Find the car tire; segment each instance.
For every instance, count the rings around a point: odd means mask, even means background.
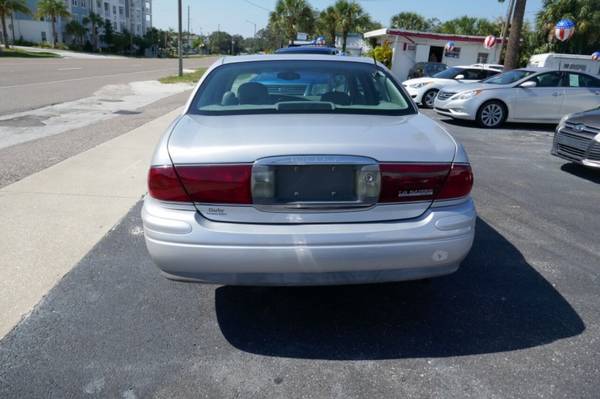
[[[508,116],[508,112],[505,104],[501,102],[496,100],[492,100],[482,104],[478,111],[476,116],[476,120],[479,126],[483,128],[497,128],[504,124]]]
[[[427,108],[433,108],[435,99],[436,98],[439,91],[439,90],[435,89],[431,89],[424,93],[421,102],[422,107]]]

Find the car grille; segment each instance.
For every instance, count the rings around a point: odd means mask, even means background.
[[[593,139],[600,131],[600,129],[595,128],[590,126],[586,126],[581,129],[577,129],[578,124],[566,123],[564,127],[557,132],[555,140],[558,153],[569,158],[577,160],[587,159],[600,161],[600,143],[595,142]]]
[[[273,94],[292,95],[301,96],[305,94],[306,89],[306,85],[271,85],[267,86],[269,94]]]
[[[440,91],[438,94],[437,98],[440,100],[446,100],[455,95],[456,93],[454,92]]]

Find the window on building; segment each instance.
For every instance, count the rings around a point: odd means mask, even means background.
[[[451,51],[450,51],[446,49],[445,52],[445,57],[448,58],[456,58],[456,59],[460,58],[460,56],[461,48],[457,47],[456,47]]]
[[[124,9],[121,5],[119,8],[119,15],[122,16],[124,15]]]
[[[477,63],[487,64],[488,62],[488,53],[478,53],[477,58],[476,64]]]
[[[96,8],[99,9],[100,9],[102,5],[101,0],[96,0]]]
[[[116,15],[117,14],[117,10],[116,6],[113,5],[112,9],[113,7],[113,14]]]
[[[43,31],[42,30],[41,35],[42,42],[46,42],[47,40],[47,36],[45,31]]]

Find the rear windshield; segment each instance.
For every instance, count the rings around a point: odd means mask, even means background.
[[[337,113],[402,115],[416,112],[411,104],[397,84],[384,70],[373,64],[346,62],[303,60],[282,60],[280,61],[257,61],[226,64],[216,68],[205,79],[192,102],[190,113],[209,115],[223,115],[261,113]]]

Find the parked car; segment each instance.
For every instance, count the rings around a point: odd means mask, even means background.
[[[393,75],[383,65],[368,58],[294,55],[228,57],[212,65],[199,82],[182,115],[173,122],[158,145],[151,164],[142,215],[147,247],[153,260],[167,277],[180,280],[240,285],[307,285],[365,283],[429,278],[454,272],[472,247],[476,214],[470,194],[473,178],[466,151],[439,125],[418,111]],[[268,80],[257,81],[253,78],[270,74],[289,81],[317,81],[320,89],[288,94],[271,93]]]
[[[595,109],[583,112],[571,114],[562,118],[556,130],[553,143],[552,154],[558,157],[590,167],[595,168],[600,168],[600,107]]]
[[[600,105],[600,80],[590,75],[582,73],[534,68],[524,68],[506,72],[502,74],[488,79],[478,84],[466,85],[457,90],[454,86],[446,88],[439,93],[434,104],[437,113],[457,119],[474,120],[482,127],[493,128],[501,126],[505,121],[514,122],[557,123],[563,115],[592,108]]]
[[[405,88],[416,103],[426,108],[432,108],[436,97],[440,89],[444,87],[455,86],[477,82],[500,73],[500,70],[489,68],[470,66],[460,66],[449,68],[436,74],[432,77],[427,77],[415,79],[410,79],[403,82]]]
[[[307,46],[306,46],[296,46],[290,47],[281,48],[275,51],[276,54],[310,54],[333,55],[342,55],[342,52],[336,48],[332,47]]]
[[[448,68],[446,64],[437,62],[418,62],[410,69],[408,75],[408,79],[412,79],[424,77],[430,77],[434,75],[447,69]]]

